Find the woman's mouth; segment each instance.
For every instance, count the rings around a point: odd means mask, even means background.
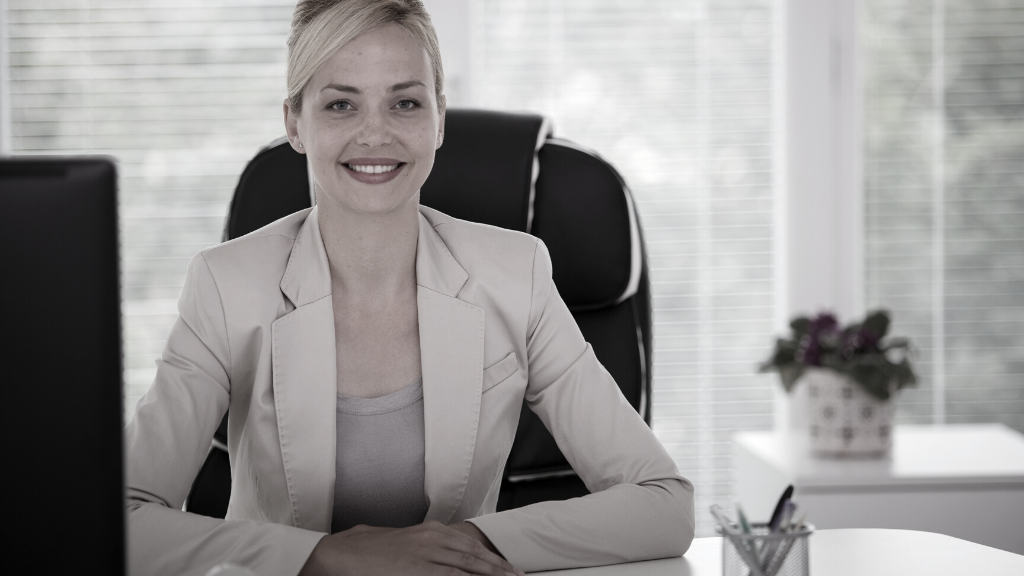
[[[388,165],[359,165],[347,164],[346,167],[355,171],[370,174],[378,174],[386,172],[389,172],[398,168],[398,164]]]
[[[360,159],[341,164],[346,168],[349,175],[357,181],[369,184],[379,184],[387,182],[397,177],[406,163],[391,159]]]

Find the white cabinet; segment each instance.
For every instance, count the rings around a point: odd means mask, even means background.
[[[746,432],[733,437],[738,500],[752,520],[767,520],[779,495],[788,484],[794,484],[794,498],[809,521],[819,528],[901,528],[941,533],[1024,555],[1024,436],[1004,426],[994,425],[899,426],[894,431],[894,447],[891,456],[882,460],[818,459],[810,457],[805,441],[776,432]]]

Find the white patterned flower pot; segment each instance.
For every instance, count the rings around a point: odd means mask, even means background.
[[[849,377],[827,369],[810,368],[801,378],[797,385],[807,386],[809,415],[809,445],[813,455],[824,457],[883,457],[890,452],[892,445],[892,425],[894,414],[894,403],[891,396],[889,400],[882,401],[867,393],[862,387]]]

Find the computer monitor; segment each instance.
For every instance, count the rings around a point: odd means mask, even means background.
[[[4,437],[2,511],[3,553],[0,565],[6,574],[124,574],[126,561],[123,465],[123,427],[116,185],[116,168],[109,158],[0,157],[0,290],[2,341],[0,348]]]

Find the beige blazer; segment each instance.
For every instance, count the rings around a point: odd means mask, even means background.
[[[416,261],[425,422],[425,494],[428,504],[427,519],[449,524],[471,519],[514,565],[527,571],[602,564],[682,555],[693,538],[693,491],[655,437],[626,401],[583,337],[552,283],[550,259],[543,244],[533,236],[455,219],[422,207]],[[217,562],[234,562],[265,576],[296,575],[320,538],[330,530],[335,478],[335,336],[328,262],[314,207],[287,217],[249,235],[199,252],[190,264],[175,323],[158,366],[156,378],[126,429],[129,557],[131,574],[201,575]],[[494,513],[502,472],[515,434],[524,397],[593,494],[580,498]],[[232,491],[226,521],[180,511],[222,415],[228,408]]]

